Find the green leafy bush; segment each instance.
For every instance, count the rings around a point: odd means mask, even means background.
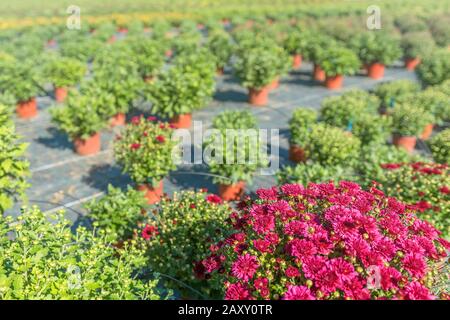
[[[102,113],[103,111],[104,103],[112,103],[112,96],[105,94],[101,96],[89,95],[83,95],[76,91],[71,90],[68,95],[64,106],[53,107],[50,111],[53,123],[54,123],[72,139],[86,139],[97,133],[103,128],[107,126],[107,121]]]
[[[71,87],[80,82],[86,73],[87,69],[87,65],[86,64],[75,59],[64,57],[57,57],[50,60],[48,64],[44,68],[45,78],[57,88],[64,88]]]
[[[27,147],[27,143],[22,143],[18,141],[20,137],[16,134],[14,124],[10,117],[9,108],[0,104],[0,217],[4,214],[5,210],[11,207],[16,199],[25,197],[25,191],[29,186],[26,179],[29,175],[29,165],[28,161],[24,160],[23,156]]]
[[[305,59],[310,61],[314,63],[318,63],[322,60],[322,56],[331,48],[337,46],[337,43],[335,39],[327,35],[320,32],[315,32],[308,40],[307,46],[304,50],[303,54]]]
[[[391,118],[387,116],[377,115],[379,114],[361,113],[352,123],[352,128],[351,132],[360,139],[362,145],[366,145],[370,143],[385,143],[391,131]]]
[[[206,147],[211,153],[211,159],[208,160],[209,171],[215,175],[213,179],[214,183],[230,185],[241,181],[250,182],[258,169],[267,166],[266,151],[262,145],[254,116],[249,111],[225,111],[213,119],[213,127],[216,131],[206,139],[204,145],[206,154]]]
[[[205,280],[204,275],[204,266],[199,262],[209,251],[210,245],[221,239],[221,233],[227,230],[226,218],[230,211],[228,206],[221,204],[221,199],[214,195],[208,195],[203,192],[184,191],[174,194],[172,199],[164,198],[158,206],[154,219],[149,219],[142,232],[142,236],[147,240],[147,255],[149,266],[154,270],[175,279],[166,281],[168,285],[180,291],[184,297],[195,298],[220,298],[220,285],[215,285]]]
[[[93,200],[84,206],[88,211],[88,216],[93,222],[94,227],[98,228],[104,231],[107,239],[112,242],[117,242],[131,239],[135,235],[136,227],[145,220],[145,214],[146,200],[143,193],[135,190],[129,187],[126,192],[122,191],[118,188],[114,188],[112,185],[108,185],[108,194],[97,200]]]
[[[433,123],[433,116],[428,112],[423,109],[418,107],[414,107],[406,104],[401,104],[396,106],[393,110],[392,114],[392,118],[393,134],[400,136],[419,136],[423,131],[424,127],[428,124]]]
[[[417,74],[422,83],[426,85],[435,85],[440,84],[446,80],[450,79],[450,52],[446,49],[439,49],[441,50],[436,50],[431,54],[424,57],[420,65],[416,68]]]
[[[192,54],[196,52],[200,47],[201,38],[201,34],[197,32],[188,32],[179,35],[172,40],[172,46],[176,55],[179,56]]]
[[[443,233],[443,237],[449,239],[450,233],[450,173],[447,165],[430,163],[417,162],[413,163],[391,163],[383,165],[384,169],[384,174],[379,180],[384,191],[389,195],[416,207],[420,218],[427,220]]]
[[[395,102],[402,96],[406,94],[419,92],[420,87],[417,83],[410,80],[394,80],[396,81],[383,82],[377,85],[374,90],[375,95],[376,95],[381,99],[382,103],[385,107],[390,106],[394,106]]]
[[[445,129],[434,136],[430,139],[429,144],[433,157],[436,162],[446,164],[450,164],[450,129]]]
[[[440,124],[449,116],[450,108],[449,97],[445,94],[439,91],[433,87],[429,87],[422,91],[415,93],[403,95],[400,99],[400,103],[415,107],[424,109],[424,110],[433,115],[434,121],[431,123],[436,123]]]
[[[75,38],[70,38],[65,41],[60,43],[60,52],[62,56],[75,59],[86,62],[92,61],[97,53],[105,45],[102,41],[88,37],[77,37]]]
[[[401,45],[403,52],[403,56],[405,59],[412,58],[420,58],[429,55],[435,47],[435,43],[433,39],[429,33],[425,32],[412,32],[402,35]]]
[[[123,167],[123,171],[129,174],[132,180],[137,184],[148,184],[155,186],[173,170],[176,168],[175,163],[175,154],[173,151],[176,146],[175,142],[171,140],[172,131],[167,123],[156,123],[141,116],[132,119],[132,121],[117,138],[114,145],[114,151],[117,162]]]
[[[399,29],[402,33],[415,32],[421,32],[425,31],[429,28],[428,27],[425,21],[421,18],[417,16],[411,15],[404,15],[397,17],[395,20],[395,24]]]
[[[143,252],[134,245],[126,246],[120,250],[116,249],[108,243],[102,235],[97,235],[80,226],[74,234],[71,231],[69,222],[63,218],[63,212],[48,216],[36,208],[25,210],[22,215],[15,219],[10,216],[0,218],[0,254],[2,262],[0,266],[0,299],[5,300],[13,299],[26,300],[85,300],[106,299],[110,300],[137,299],[159,299],[164,298],[157,288],[158,278],[144,278],[143,269],[145,262]],[[15,235],[11,240],[10,234]],[[50,217],[54,221],[47,221]]]
[[[350,133],[339,128],[330,126],[322,123],[320,123],[313,126],[305,141],[304,146],[306,152],[307,158],[318,163],[331,166],[338,165],[348,165],[355,160],[359,153],[360,145],[360,140]]]
[[[360,62],[358,58],[355,53],[351,50],[343,47],[335,46],[322,53],[320,57],[317,62],[321,67],[324,71],[327,76],[346,75],[350,75],[354,74],[358,71],[360,66]]]
[[[284,41],[284,47],[288,53],[292,55],[297,54],[303,54],[308,47],[309,43],[308,43],[311,37],[306,31],[299,27],[295,27],[287,31],[287,35]]]
[[[164,49],[160,43],[152,39],[149,39],[143,36],[137,36],[125,39],[127,45],[129,45],[133,53],[132,57],[137,65],[138,67],[138,72],[142,78],[152,77],[158,74],[164,63]]]
[[[443,15],[439,16],[433,16],[431,17],[429,22],[430,26],[430,30],[437,44],[442,47],[447,47],[450,43],[450,35],[448,31],[448,27],[450,24],[450,18],[446,15]]]
[[[353,38],[351,45],[357,53],[361,61],[365,64],[369,65],[373,63],[380,63],[385,65],[389,65],[402,56],[399,40],[384,32],[363,32]]]
[[[13,96],[16,102],[25,102],[34,97],[42,91],[40,85],[42,80],[33,61],[28,60],[24,61],[14,60],[7,63],[0,63],[0,92],[9,94]]]
[[[206,45],[211,52],[215,58],[216,69],[223,69],[229,62],[232,55],[234,51],[234,46],[232,42],[231,43],[231,38],[229,34],[222,30],[220,31],[215,31],[209,35]]]
[[[289,166],[282,168],[277,174],[278,184],[300,184],[306,186],[310,183],[321,183],[331,181],[338,181],[345,180],[349,181],[355,178],[352,168],[341,166],[329,166],[314,162],[310,163],[300,163],[293,167]]]
[[[294,111],[290,120],[289,121],[290,139],[290,143],[301,146],[304,142],[311,128],[317,121],[318,115],[316,110],[305,108],[299,108]]]

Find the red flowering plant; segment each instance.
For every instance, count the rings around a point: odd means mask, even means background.
[[[222,287],[216,286],[206,280],[207,276],[206,272],[213,266],[205,267],[201,262],[202,258],[209,252],[209,248],[226,233],[226,225],[225,221],[231,209],[216,195],[208,194],[203,190],[198,192],[190,191],[184,191],[173,195],[172,199],[163,198],[152,216],[144,225],[141,234],[145,244],[149,265],[153,270],[161,274],[167,281],[166,285],[178,292],[184,297],[195,298],[213,298],[220,297]],[[219,262],[211,261],[212,266]]]
[[[377,179],[381,184],[384,191],[389,195],[394,196],[408,204],[414,206],[418,213],[419,217],[432,223],[436,228],[442,232],[443,236],[448,239],[450,235],[450,171],[447,164],[440,164],[420,162],[412,163],[394,163],[382,164],[383,172]]]
[[[212,278],[222,281],[225,291],[225,299],[436,299],[443,291],[437,287],[444,279],[437,278],[438,270],[450,247],[450,243],[439,237],[439,232],[430,224],[417,218],[413,210],[395,198],[385,196],[383,192],[373,187],[366,192],[356,183],[342,181],[337,185],[333,183],[309,184],[307,188],[297,184],[287,184],[280,187],[257,190],[257,200],[243,200],[230,217],[235,231],[212,248],[210,256],[203,260],[203,265],[210,271]],[[212,259],[219,263],[209,264]]]
[[[138,184],[150,184],[154,186],[167,176],[170,171],[176,169],[175,162],[177,153],[173,152],[176,147],[176,142],[171,140],[172,129],[168,123],[156,122],[154,117],[146,118],[142,116],[136,116],[131,121],[122,134],[117,136],[114,146],[115,155],[117,162],[123,166],[123,170],[130,175],[133,181]]]

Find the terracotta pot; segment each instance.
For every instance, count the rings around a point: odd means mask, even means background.
[[[222,67],[218,68],[217,67],[216,73],[219,77],[220,76],[224,74],[224,68]]]
[[[114,35],[112,35],[108,40],[107,42],[110,43],[114,43],[116,40],[116,36]]]
[[[110,119],[110,126],[112,127],[121,126],[125,125],[126,121],[126,115],[123,113],[118,113]]]
[[[408,58],[406,59],[405,60],[405,66],[407,70],[414,71],[416,67],[420,64],[421,60],[420,58]]]
[[[128,29],[123,27],[121,28],[119,28],[118,31],[119,33],[126,34],[128,33]]]
[[[192,118],[192,114],[180,114],[182,115],[177,115],[173,117],[170,121],[170,125],[171,123],[176,129],[184,128],[188,129],[191,128]]]
[[[335,76],[327,76],[325,80],[325,85],[328,89],[333,90],[339,89],[342,88],[343,82],[343,76],[341,75],[337,75]]]
[[[433,133],[434,124],[427,124],[424,128],[424,129],[420,137],[423,140],[427,140],[431,137],[432,131]]]
[[[55,39],[51,39],[47,41],[47,45],[50,46],[55,46],[56,44],[56,40]]]
[[[68,89],[63,87],[57,87],[54,92],[55,98],[56,101],[59,102],[64,102],[64,101],[66,98],[68,93]]]
[[[169,51],[168,49],[165,53],[165,56],[168,58],[172,57],[173,53],[173,51],[169,49]]]
[[[31,98],[30,100],[23,102],[19,102],[16,107],[16,113],[19,118],[25,119],[29,119],[35,117],[37,114],[37,105],[36,98]]]
[[[219,187],[219,195],[223,200],[227,201],[231,201],[240,200],[244,192],[245,186],[245,182],[242,182],[242,181],[235,184],[229,185],[220,184]]]
[[[95,154],[100,151],[101,147],[101,144],[100,133],[96,133],[86,140],[78,138],[74,140],[74,146],[76,153],[82,156],[85,156]]]
[[[302,162],[306,162],[307,159],[306,158],[305,150],[301,147],[297,145],[293,144],[291,144],[289,150],[289,160],[297,163]]]
[[[268,96],[270,88],[270,86],[267,86],[260,89],[256,89],[252,88],[249,89],[249,103],[255,106],[262,106],[267,105],[268,101]]]
[[[280,81],[279,77],[276,77],[269,86],[269,90],[274,90],[278,88],[279,86]]]
[[[293,55],[293,69],[299,69],[301,67],[302,61],[302,56],[300,54],[297,54]]]
[[[154,187],[148,184],[144,184],[140,185],[137,186],[137,190],[138,190],[145,193],[145,198],[147,199],[147,203],[149,204],[153,204],[158,203],[163,195],[163,182],[162,180]]]
[[[379,79],[383,78],[384,74],[385,68],[384,64],[378,63],[373,63],[369,65],[367,71],[368,69],[368,76],[373,79]]]
[[[413,136],[406,136],[406,137],[394,135],[393,140],[393,144],[396,146],[401,147],[408,151],[410,153],[412,153],[414,149],[416,144],[417,138]]]
[[[316,64],[314,64],[313,75],[313,79],[317,81],[321,82],[325,81],[326,77],[324,70],[318,65]]]
[[[151,75],[149,76],[144,76],[144,78],[143,78],[146,83],[150,83],[154,82],[155,78],[155,77]]]

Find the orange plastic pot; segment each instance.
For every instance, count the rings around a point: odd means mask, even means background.
[[[414,71],[416,67],[420,64],[421,60],[420,58],[409,58],[405,59],[405,65],[406,69],[410,71]]]
[[[297,54],[293,55],[293,69],[299,69],[301,67],[302,61],[302,56],[300,54]]]
[[[424,128],[424,129],[420,137],[423,140],[428,140],[431,136],[433,131],[434,125],[435,124],[427,124]]]
[[[222,67],[218,68],[217,67],[216,74],[220,76],[224,74],[224,68]]]
[[[110,119],[110,126],[112,127],[121,126],[125,125],[126,121],[126,115],[123,113],[118,113]]]
[[[325,80],[325,84],[326,88],[331,89],[329,90],[334,90],[342,88],[343,82],[343,76],[341,75],[338,75],[334,76],[327,76]]]
[[[278,88],[280,83],[279,77],[276,77],[269,86],[269,90],[274,90]]]
[[[318,65],[316,64],[314,64],[313,75],[313,79],[316,81],[322,82],[325,81],[326,77],[324,70]]]
[[[270,88],[270,85],[260,89],[256,89],[252,88],[249,89],[249,103],[255,106],[263,106],[267,105],[268,101],[268,96]]]
[[[35,117],[37,114],[37,105],[36,98],[32,98],[27,101],[23,102],[19,102],[16,107],[16,113],[19,118],[25,119],[29,119]]]
[[[400,136],[394,135],[393,140],[393,144],[398,147],[404,148],[406,150],[410,153],[412,153],[414,150],[416,144],[417,138],[413,136]]]
[[[168,58],[172,57],[173,53],[173,51],[169,49],[169,51],[168,49],[165,53],[165,56]]]
[[[101,147],[101,144],[100,133],[96,133],[87,139],[84,139],[78,138],[74,140],[74,146],[76,153],[82,156],[85,156],[95,154],[99,152]]]
[[[55,88],[55,93],[54,91],[55,96],[55,100],[58,102],[63,102],[66,98],[68,93],[68,89],[63,87],[59,87]]]
[[[242,182],[242,181],[235,184],[230,185],[220,184],[219,187],[219,195],[223,200],[227,201],[231,201],[240,200],[244,192],[245,186],[245,182]]]
[[[173,117],[170,121],[170,124],[174,126],[173,127],[178,129],[182,128],[186,128],[187,129],[191,128],[192,118],[192,114],[180,114],[182,115],[177,115]]]
[[[297,145],[293,144],[291,144],[289,150],[289,160],[297,163],[302,162],[306,162],[306,154],[304,149]]]
[[[384,64],[378,63],[372,63],[367,67],[368,75],[370,78],[375,79],[379,79],[383,78],[384,74],[385,68]]]
[[[163,195],[163,181],[161,180],[154,188],[152,185],[146,184],[142,184],[137,186],[137,190],[143,192],[144,192],[148,204],[153,204],[158,203]]]
[[[107,42],[110,43],[114,43],[116,40],[116,36],[114,35],[112,35],[108,40]]]

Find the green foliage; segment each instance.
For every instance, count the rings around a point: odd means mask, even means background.
[[[225,111],[213,119],[213,131],[210,136],[205,139],[204,148],[204,153],[211,156],[207,161],[210,173],[214,174],[214,183],[230,185],[241,181],[250,182],[258,169],[268,165],[265,147],[262,142],[257,127],[256,120],[250,112],[246,111]]]
[[[450,116],[450,108],[449,97],[445,94],[433,87],[429,87],[422,91],[416,93],[406,94],[400,98],[400,103],[420,108],[433,115],[434,119],[433,123],[437,123],[441,124],[446,118]]]
[[[425,56],[419,66],[416,68],[417,74],[422,83],[427,86],[440,84],[446,80],[450,79],[450,52],[446,49],[442,49],[438,50],[435,50],[431,55]]]
[[[407,104],[402,104],[395,106],[392,113],[393,133],[399,136],[419,136],[423,131],[424,127],[428,124],[433,123],[433,118],[432,114],[419,107],[411,106]]]
[[[384,82],[377,85],[374,90],[375,95],[376,95],[381,99],[382,103],[385,107],[390,106],[394,106],[395,102],[401,97],[406,94],[415,93],[419,91],[421,87],[417,83],[410,80],[396,80],[394,81]]]
[[[333,166],[338,165],[347,165],[347,166],[355,160],[359,153],[360,145],[361,144],[359,139],[350,133],[339,128],[330,126],[322,123],[318,123],[312,127],[303,145],[306,152],[307,158],[315,162],[325,165]]]
[[[350,45],[357,53],[360,59],[364,64],[381,63],[385,65],[389,65],[402,56],[399,40],[384,32],[374,32],[363,32],[353,38]]]
[[[288,166],[281,169],[277,174],[278,184],[294,183],[306,186],[310,183],[321,183],[331,181],[350,180],[354,179],[354,173],[351,168],[340,166],[326,166],[315,162],[310,163],[300,163],[293,167]]]
[[[4,214],[5,210],[11,207],[16,199],[25,197],[25,191],[29,186],[26,179],[29,175],[29,165],[28,161],[24,160],[23,156],[28,145],[18,141],[20,137],[15,133],[15,127],[10,114],[8,108],[0,104],[0,217]]]
[[[60,44],[60,52],[62,56],[75,59],[86,62],[92,61],[97,53],[104,45],[103,41],[89,37],[76,37],[74,38],[70,38]]]
[[[346,129],[351,129],[352,124],[363,114],[369,113],[374,114],[378,113],[379,104],[379,100],[377,97],[362,90],[352,90],[340,96],[328,97],[323,100],[320,111],[320,119],[330,125]]]
[[[118,163],[123,167],[123,171],[129,174],[132,180],[137,184],[148,184],[155,186],[173,170],[176,169],[174,149],[176,146],[175,142],[171,140],[172,131],[166,123],[155,123],[142,117],[135,117],[132,121],[115,141],[114,148],[115,157]]]
[[[224,68],[229,62],[232,55],[234,51],[234,46],[231,40],[230,36],[227,32],[220,30],[222,31],[215,31],[209,35],[206,45],[211,52],[215,58],[216,67],[217,69]]]
[[[71,87],[80,82],[86,73],[87,69],[87,65],[86,64],[75,59],[64,57],[57,57],[52,59],[45,65],[44,70],[45,78],[50,82],[57,88],[64,88]]]
[[[401,45],[403,52],[403,58],[418,58],[426,56],[430,54],[435,47],[435,43],[431,35],[427,32],[412,32],[402,35]]]
[[[119,250],[109,245],[103,236],[96,236],[91,232],[80,226],[72,235],[69,222],[63,218],[63,212],[47,216],[38,209],[34,208],[25,210],[22,215],[15,219],[10,216],[6,217],[0,217],[0,255],[1,259],[0,270],[0,299],[5,300],[13,299],[24,300],[85,300],[106,299],[110,300],[141,299],[159,299],[164,298],[157,290],[158,279],[143,278],[142,273],[145,262],[143,252],[132,245],[126,245],[123,249]],[[11,234],[15,235],[13,239],[9,238]],[[49,222],[48,217],[54,220]]]
[[[148,221],[147,227],[157,227],[156,231],[147,241],[147,256],[149,265],[153,270],[174,278],[179,281],[166,281],[170,286],[181,291],[184,297],[195,298],[203,298],[191,289],[199,291],[203,295],[210,298],[220,298],[220,284],[213,285],[210,281],[206,281],[201,272],[203,266],[199,265],[202,258],[209,253],[210,245],[221,239],[222,232],[228,229],[225,220],[230,211],[228,206],[210,200],[206,194],[201,192],[185,191],[173,194],[173,199],[165,198],[161,201],[155,214],[155,218]]]
[[[419,17],[418,16],[410,15],[404,15],[397,17],[395,20],[395,24],[399,29],[402,33],[415,32],[421,32],[425,31],[429,28],[428,27],[425,21]]]
[[[291,55],[296,54],[303,54],[306,50],[308,48],[310,39],[312,36],[300,27],[295,27],[287,31],[288,33],[283,44],[286,51]]]
[[[352,50],[342,47],[337,46],[333,46],[327,50],[322,53],[317,61],[314,61],[319,64],[324,71],[327,76],[346,75],[350,75],[354,74],[358,71],[360,66],[360,62],[356,54]]]
[[[337,43],[335,39],[325,34],[321,33],[317,31],[313,33],[309,39],[306,47],[303,53],[305,59],[310,61],[314,63],[317,63],[322,60],[322,56],[331,48],[337,46]]]
[[[297,145],[302,145],[305,139],[311,128],[317,121],[318,115],[316,110],[305,108],[299,108],[294,111],[290,120],[289,119],[290,139],[290,143]]]
[[[391,127],[392,125],[390,117],[376,114],[362,113],[356,118],[352,124],[352,133],[361,140],[362,145],[366,145],[372,143],[385,143],[391,131]]]
[[[201,34],[197,32],[190,32],[181,34],[176,37],[172,40],[172,46],[177,56],[187,55],[195,53],[200,48]]]
[[[138,71],[141,77],[144,78],[154,76],[158,74],[164,63],[164,49],[161,44],[157,41],[147,38],[143,36],[138,36],[134,37],[127,37],[124,42],[130,47],[133,53],[132,57],[138,67]]]
[[[8,60],[0,63],[0,93],[6,93],[12,95],[16,102],[25,102],[34,97],[40,92],[42,91],[40,85],[42,79],[40,77],[35,65],[35,61],[28,60],[24,61],[20,60]]]
[[[433,157],[436,162],[446,164],[450,164],[450,129],[445,129],[434,136],[430,139],[429,144]]]
[[[88,216],[93,222],[94,227],[98,228],[104,231],[107,239],[112,242],[117,242],[131,239],[135,235],[135,231],[139,224],[144,221],[145,213],[146,200],[143,193],[135,190],[128,186],[127,192],[122,191],[118,188],[114,188],[112,185],[108,185],[108,193],[100,199],[89,202],[84,206],[88,211]]]
[[[83,95],[76,91],[72,90],[68,94],[66,102],[64,106],[53,107],[50,111],[52,118],[52,122],[54,123],[72,139],[86,139],[97,133],[108,124],[104,116],[102,108],[108,103],[112,103],[113,100],[111,96],[107,94],[99,95]]]
[[[430,24],[430,30],[434,39],[439,46],[443,47],[447,47],[450,43],[450,34],[448,31],[448,27],[450,24],[450,19],[448,15],[442,15],[440,16],[435,16],[431,17],[429,24]]]

